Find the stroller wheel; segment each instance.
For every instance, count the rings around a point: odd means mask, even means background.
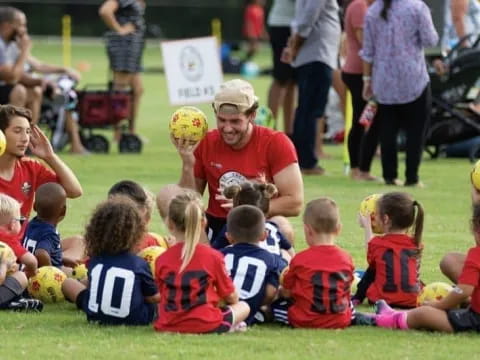
[[[109,143],[107,139],[103,136],[101,135],[91,135],[85,139],[85,147],[90,151],[94,153],[108,153],[109,151]]]
[[[142,142],[138,136],[134,134],[122,134],[122,135],[119,142],[119,152],[122,153],[140,153],[142,149]]]

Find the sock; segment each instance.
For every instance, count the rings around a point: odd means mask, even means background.
[[[397,322],[398,328],[402,330],[406,330],[409,329],[407,321],[408,316],[408,312],[406,311],[401,311],[403,312],[399,312],[399,317],[398,315]]]
[[[401,311],[402,312],[395,311],[390,313],[383,313],[375,316],[377,326],[386,328],[406,330],[408,329],[407,318],[407,312]]]

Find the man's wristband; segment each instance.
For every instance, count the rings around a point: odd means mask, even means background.
[[[362,80],[365,82],[370,82],[371,80],[371,76],[364,75],[363,77],[362,75]]]

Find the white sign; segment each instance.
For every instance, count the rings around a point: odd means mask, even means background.
[[[214,37],[203,37],[190,39],[162,42],[161,45],[170,103],[172,105],[181,105],[205,103],[209,103],[213,102],[214,96],[223,81],[223,75],[220,62],[220,56],[216,38]]]

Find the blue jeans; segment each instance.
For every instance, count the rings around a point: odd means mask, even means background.
[[[296,68],[298,91],[298,106],[295,114],[294,129],[292,139],[296,149],[299,160],[299,166],[304,169],[309,169],[313,168],[317,165],[318,159],[315,153],[315,146],[317,131],[317,119],[323,116],[327,104],[329,91],[332,81],[332,74],[333,70],[326,64],[316,61]]]

